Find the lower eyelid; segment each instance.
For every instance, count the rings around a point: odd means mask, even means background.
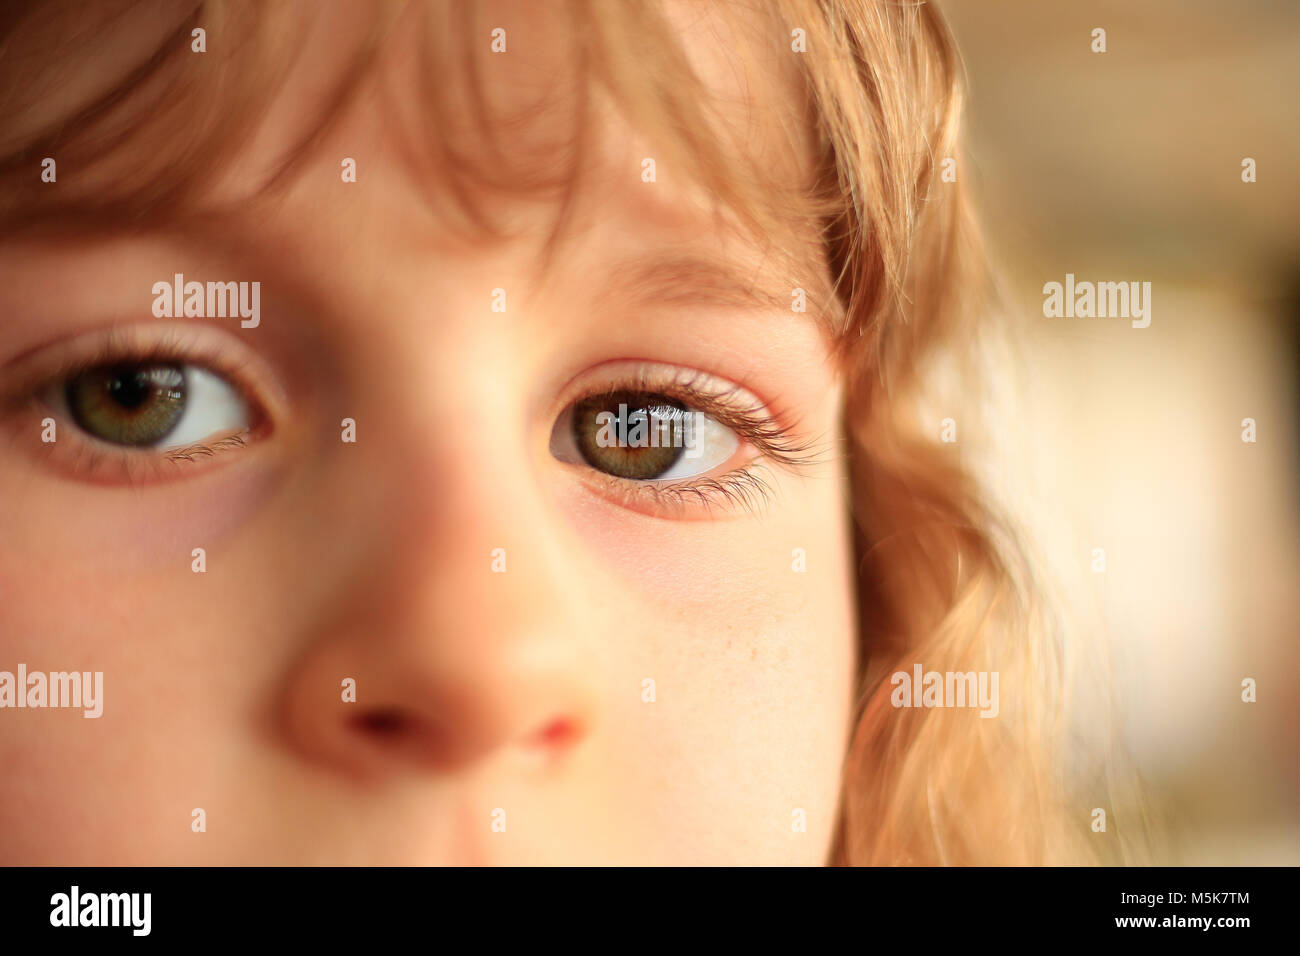
[[[11,414],[6,414],[9,446],[26,447],[33,461],[64,478],[89,485],[147,485],[175,480],[204,471],[233,452],[241,451],[264,436],[264,426],[240,429],[232,433],[218,434],[202,442],[171,448],[121,446],[102,441],[82,432],[65,413],[57,414],[40,396],[32,396]],[[43,441],[49,419],[54,421],[54,441]]]
[[[620,507],[651,517],[673,520],[708,520],[754,514],[774,499],[774,488],[771,470],[762,455],[751,450],[751,457],[739,466],[731,465],[716,474],[673,480],[633,480],[606,474],[584,465],[575,465],[582,481],[601,497]]]
[[[207,443],[163,451],[150,450],[134,451],[100,444],[94,448],[87,447],[75,453],[64,470],[71,478],[88,484],[141,485],[163,483],[206,471],[227,455],[244,449],[249,442],[241,435],[232,435]]]

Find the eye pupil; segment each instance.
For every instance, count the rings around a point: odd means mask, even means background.
[[[108,391],[114,401],[125,408],[134,409],[144,403],[151,395],[154,387],[144,370],[116,370],[112,377],[108,382]]]

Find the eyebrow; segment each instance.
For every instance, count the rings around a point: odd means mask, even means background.
[[[830,300],[828,280],[814,274],[782,283],[771,275],[773,270],[788,273],[795,269],[795,263],[782,257],[774,261],[762,260],[749,269],[711,257],[690,255],[644,256],[626,260],[609,267],[610,279],[596,298],[599,305],[655,305],[671,307],[718,307],[734,309],[792,311],[796,290],[803,289],[807,300],[807,313],[814,318],[822,314]]]

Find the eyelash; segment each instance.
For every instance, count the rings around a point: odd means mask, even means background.
[[[583,466],[598,483],[602,484],[607,495],[629,505],[648,503],[652,509],[675,512],[698,506],[710,515],[718,507],[755,514],[774,498],[774,488],[768,476],[773,465],[796,473],[822,462],[823,445],[815,441],[800,441],[791,429],[781,424],[782,416],[750,398],[736,385],[719,389],[700,382],[712,378],[703,372],[683,371],[665,377],[642,369],[632,375],[577,395],[565,407],[588,398],[625,391],[642,392],[671,397],[716,419],[758,450],[759,455],[745,464],[719,476],[698,476],[674,481],[634,480],[607,474],[587,465]]]
[[[678,514],[696,505],[709,514],[719,507],[755,514],[774,497],[772,486],[762,473],[765,462],[760,458],[719,477],[697,477],[670,483],[638,482],[596,472],[596,480],[607,486],[611,496],[629,505],[647,501],[653,509]]]
[[[19,404],[55,419],[60,427],[60,439],[41,447],[46,456],[69,455],[63,467],[81,481],[146,485],[181,475],[198,461],[244,448],[267,420],[262,404],[255,400],[242,365],[231,362],[211,347],[204,347],[177,332],[149,342],[134,330],[111,330],[77,356],[25,377],[25,382],[12,393]],[[165,364],[198,365],[224,378],[241,394],[254,418],[254,425],[242,431],[164,451],[120,446],[96,438],[56,411],[42,397],[46,392],[94,368],[119,363],[133,365]],[[65,430],[76,435],[72,452],[60,447]]]

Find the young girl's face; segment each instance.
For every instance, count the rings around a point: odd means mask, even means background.
[[[759,242],[742,239],[631,121],[600,107],[555,257],[538,269],[561,199],[477,197],[510,225],[511,238],[489,239],[452,225],[419,143],[421,19],[397,27],[354,98],[277,199],[166,231],[8,243],[0,260],[0,371],[6,448],[0,460],[0,672],[102,672],[102,717],[50,706],[0,709],[0,862],[61,864],[240,863],[819,863],[831,847],[856,654],[845,473],[835,445],[842,395],[814,309],[791,311],[792,291],[825,281],[790,271]],[[351,5],[302,12],[300,59],[214,201],[252,195],[362,31]],[[508,40],[482,77],[491,103],[537,121],[495,131],[504,153],[544,152],[556,103],[545,98],[564,39],[524,2],[492,9]],[[718,23],[691,10],[674,17],[705,81],[734,104],[752,148],[795,170],[811,157],[787,155],[739,72],[790,73],[788,38],[764,41],[772,62],[734,62]],[[594,415],[622,404],[708,412],[688,448],[605,447],[595,440]],[[178,273],[189,281],[259,283],[258,318],[155,315]],[[108,86],[132,65],[106,56],[77,75]],[[153,21],[115,26],[135,36],[170,33]],[[60,164],[54,191],[83,172]],[[473,128],[475,116],[447,117],[448,130]],[[104,48],[136,56],[126,40]]]

